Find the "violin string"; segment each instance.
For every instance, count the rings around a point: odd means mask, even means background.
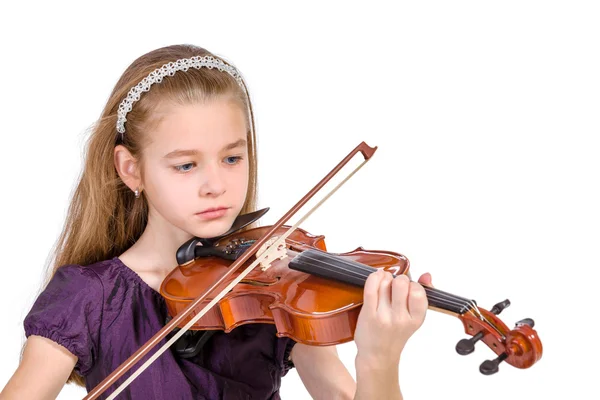
[[[451,298],[450,300],[443,294],[440,295],[440,293],[437,289],[423,286],[427,295],[429,299],[437,300],[443,302],[449,303],[453,305],[460,306],[458,313],[462,315],[469,311],[471,307],[470,303],[465,301]]]
[[[480,312],[478,308],[474,302],[472,301],[471,300],[472,310],[472,311],[475,315],[477,317],[481,320],[484,321],[484,320],[487,321],[487,320]]]
[[[309,258],[308,254],[315,252],[320,254],[325,258],[330,258],[342,264],[344,263],[349,266],[348,271],[352,272],[355,270],[359,269],[367,273],[367,275],[375,271],[376,268],[354,261],[347,260],[340,256],[335,255],[319,249],[311,248],[301,253],[303,258]],[[464,303],[463,306],[464,310],[461,311],[461,314],[472,308],[478,317],[483,320],[484,318],[480,313],[474,301],[469,299],[451,294],[435,288],[431,288],[430,293],[435,293],[452,299],[460,304]],[[302,244],[290,239],[290,241],[298,245],[303,245],[300,247],[306,247]],[[440,299],[436,295],[435,298]],[[339,267],[344,268],[341,265]]]
[[[468,302],[462,301],[455,298],[449,298],[442,294],[441,296],[436,293],[436,289],[430,288],[425,287],[427,295],[430,300],[436,300],[438,301],[447,307],[461,314],[463,314],[468,310],[469,306]],[[336,266],[335,264],[327,263],[320,260],[305,256],[302,258],[306,258],[329,265]],[[358,276],[364,281],[369,276],[361,273],[353,275],[354,277]],[[319,268],[323,270],[331,271],[331,269],[324,267],[311,264],[311,266]],[[351,271],[344,271],[347,272],[353,272]]]
[[[471,308],[477,308],[476,304],[472,300],[459,296],[446,292],[436,288],[431,288],[425,287],[427,294],[436,294],[431,297],[434,299],[445,301],[447,298],[454,304],[458,304],[462,306],[459,313],[463,314]],[[325,257],[336,259],[340,258],[342,262],[347,264],[351,268],[357,265],[366,267],[363,270],[367,271],[367,275],[376,270],[375,268],[355,261],[346,260],[338,256],[329,253],[316,250],[320,253]]]
[[[340,256],[333,255],[323,251],[310,249],[312,250],[303,252],[301,258],[309,258],[310,252],[315,252],[324,257],[340,263],[340,264],[345,264],[349,267],[346,271],[350,272],[354,272],[357,268],[366,273],[366,276],[377,270],[376,268],[354,261],[347,260]],[[433,288],[429,288],[431,292],[433,292],[443,297],[446,297],[466,306],[468,304],[472,306],[474,305],[472,301],[468,299],[448,293],[438,289]],[[310,258],[316,261],[320,261],[318,259]],[[334,264],[329,264],[327,265],[338,266]],[[343,266],[341,265],[338,267],[343,268]],[[362,278],[365,275],[361,275]]]
[[[457,311],[462,314],[470,308],[470,304],[461,298],[440,291],[433,288],[429,288],[425,288],[427,296],[433,300],[436,300],[449,307],[453,305],[452,309]],[[311,266],[331,271],[331,269],[323,266],[324,265],[341,268],[341,270],[338,269],[337,272],[343,272],[350,276],[359,277],[365,281],[369,274],[374,271],[359,271],[350,269],[346,269],[342,266],[312,257],[303,252],[299,257],[323,264],[323,265],[310,264]],[[340,258],[334,258],[335,261],[347,261]],[[355,265],[350,263],[350,266],[355,267]],[[457,309],[457,305],[462,307]],[[367,266],[367,267],[371,268],[373,267]],[[374,267],[373,270],[377,270]]]
[[[343,258],[342,256],[334,255],[325,251],[318,249],[311,248],[311,249],[305,251],[301,253],[305,258],[307,253],[308,254],[313,252],[318,254],[326,258],[330,258],[335,260],[341,263],[346,263],[349,267],[353,267],[369,273],[374,272],[375,268],[368,265],[357,262],[352,262]]]
[[[426,291],[434,295],[434,297],[438,299],[443,300],[449,299],[455,304],[459,304],[465,307],[469,302],[467,299],[456,296],[442,291],[438,289],[426,287]],[[352,273],[355,272],[355,277],[358,276],[365,279],[368,275],[376,270],[374,267],[367,266],[369,269],[366,274],[361,273],[357,271],[350,269],[344,271]],[[301,258],[306,258],[318,262],[322,262],[321,260],[308,256],[306,252],[304,252]],[[324,263],[331,266],[338,267],[338,265],[331,263]],[[334,257],[333,259],[340,262],[340,258]],[[354,265],[351,266],[354,267]]]

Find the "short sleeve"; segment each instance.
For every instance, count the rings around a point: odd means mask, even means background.
[[[99,277],[95,272],[83,266],[75,265],[67,265],[59,268],[47,286],[37,299],[24,321],[25,336],[37,335],[50,339],[66,348],[79,359],[74,368],[82,376],[87,375],[93,366],[98,354],[98,344],[103,301],[103,287]]]
[[[286,375],[289,370],[294,367],[293,363],[290,359],[290,354],[293,348],[296,343],[293,339],[286,337],[280,337],[276,339],[276,357],[281,369],[281,376]]]

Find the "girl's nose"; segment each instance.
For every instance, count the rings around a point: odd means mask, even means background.
[[[226,188],[225,181],[220,168],[213,164],[209,164],[204,170],[202,176],[202,181],[200,189],[200,195],[205,196],[216,197],[221,195],[225,192]]]

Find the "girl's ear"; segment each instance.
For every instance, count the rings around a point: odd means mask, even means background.
[[[141,189],[142,184],[138,161],[123,145],[117,145],[114,150],[114,164],[118,174],[125,184],[133,191],[137,189]]]

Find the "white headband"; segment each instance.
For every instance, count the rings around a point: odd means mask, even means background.
[[[116,127],[117,131],[121,134],[123,140],[125,130],[126,114],[132,110],[133,103],[139,100],[142,92],[147,92],[152,84],[163,81],[162,80],[166,75],[173,76],[175,72],[181,70],[186,71],[191,67],[198,69],[205,67],[210,69],[215,68],[228,73],[232,76],[245,91],[245,87],[240,73],[233,67],[224,63],[223,61],[212,56],[197,56],[185,59],[180,59],[174,62],[170,62],[157,69],[152,72],[139,83],[130,90],[126,98],[119,105],[117,114],[118,116]]]

